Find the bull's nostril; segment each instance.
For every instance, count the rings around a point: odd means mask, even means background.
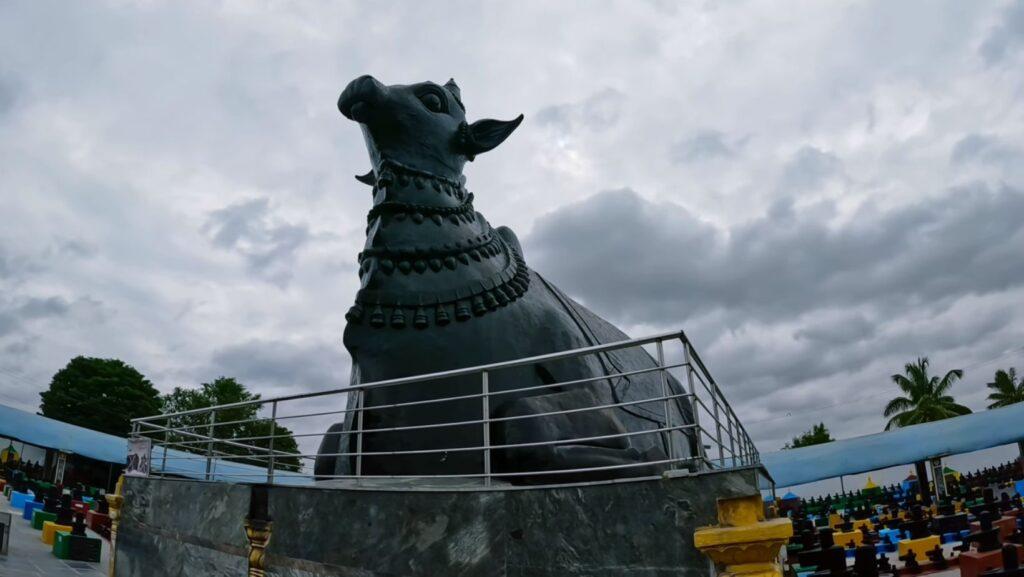
[[[355,108],[363,109],[359,114],[366,115],[369,109],[384,99],[387,88],[372,76],[366,75],[355,79],[349,83],[343,91],[338,102],[338,107],[341,113],[348,118],[359,121],[359,118],[355,118]]]
[[[365,101],[360,101],[353,104],[349,109],[349,114],[345,116],[357,122],[365,122],[367,119],[367,115],[369,111],[369,106]]]

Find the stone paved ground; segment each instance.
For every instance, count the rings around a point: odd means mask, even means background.
[[[8,556],[0,556],[0,577],[100,577],[106,574],[109,542],[103,541],[101,564],[59,560],[52,555],[50,546],[44,544],[40,538],[40,532],[32,529],[28,522],[22,519],[20,512],[10,508],[7,501],[0,499],[1,510],[12,513],[12,532],[10,536]],[[96,537],[91,531],[89,536]]]

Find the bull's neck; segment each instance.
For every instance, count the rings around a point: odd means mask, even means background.
[[[365,246],[359,257],[361,286],[356,303],[347,316],[350,322],[360,323],[367,318],[371,326],[402,328],[408,324],[420,328],[481,315],[518,298],[527,288],[528,276],[520,254],[500,237],[473,207],[473,194],[466,190],[463,179],[455,180],[415,170],[392,163],[385,163],[378,171],[373,190],[373,206],[368,214]]]

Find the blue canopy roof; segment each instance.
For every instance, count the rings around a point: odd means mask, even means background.
[[[84,456],[93,459],[110,463],[122,464],[126,463],[127,447],[126,439],[73,425],[3,405],[0,405],[0,435],[41,447]]]
[[[960,454],[1013,443],[1024,439],[1024,403],[989,410],[935,422],[916,425],[895,430],[805,447],[761,454],[761,460],[778,487],[792,486],[840,476],[867,472],[948,455]]]
[[[0,435],[37,446],[69,453],[123,466],[126,462],[128,448],[127,439],[73,425],[0,404]],[[154,447],[152,457],[154,470],[158,470],[160,465],[166,464],[166,473],[196,479],[204,479],[206,474],[206,459],[181,451],[169,450],[164,461],[162,447]],[[214,478],[219,481],[243,483],[263,483],[267,481],[266,468],[216,459],[213,465]],[[310,485],[314,482],[307,477],[294,473],[275,471],[274,483],[294,485]]]

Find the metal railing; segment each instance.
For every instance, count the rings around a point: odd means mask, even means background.
[[[464,479],[482,487],[501,486],[542,477],[549,484],[573,484],[601,478],[646,478],[679,468],[692,473],[759,465],[759,454],[741,422],[682,330],[647,337],[473,367],[362,384],[333,390],[276,397],[134,419],[131,437],[152,439],[151,476],[181,476],[215,481],[302,484],[334,479]],[[598,444],[611,441],[640,446],[658,446],[654,456],[632,462],[575,467],[514,469],[495,467],[493,456],[515,451]],[[494,429],[529,419],[560,418],[577,419],[587,412],[622,410],[644,426],[613,433],[519,442],[493,442]],[[495,415],[494,408],[508,398],[587,387],[653,378],[658,381],[645,381],[653,396],[625,399],[613,393],[608,402],[529,414]],[[493,378],[501,372],[592,356],[615,368],[590,377],[530,386],[495,388]],[[433,455],[447,457],[466,454],[479,455],[479,470],[446,473],[433,470],[388,474],[366,469],[383,459],[415,459]],[[479,414],[457,414],[457,420],[413,424],[370,422],[378,411],[426,407],[447,403],[473,403]],[[475,379],[479,388],[452,395],[382,403],[371,402],[386,388],[411,386],[455,379]],[[433,430],[456,428],[474,433],[458,436],[459,444],[403,449],[374,450],[374,435],[398,435],[399,446]],[[627,371],[618,368],[612,352],[643,348],[647,365]],[[345,460],[340,472],[314,474],[313,464],[318,457]],[[339,435],[336,452],[318,453],[312,446],[329,435]],[[341,417],[344,430],[328,432],[329,425]],[[321,410],[334,404],[345,409]]]

